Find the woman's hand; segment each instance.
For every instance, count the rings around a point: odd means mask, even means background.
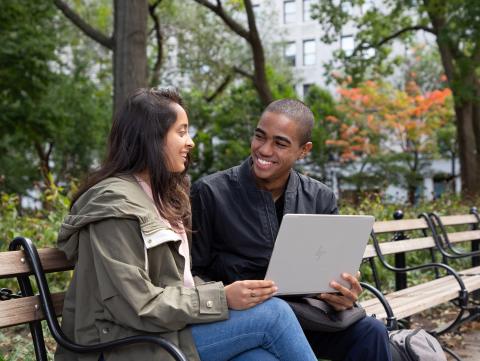
[[[229,285],[225,286],[225,291],[228,307],[235,310],[241,310],[250,308],[272,297],[278,289],[275,285],[273,281],[267,280],[246,280],[242,281],[237,281]]]
[[[362,291],[362,288],[358,280],[360,276],[360,272],[357,272],[357,277],[346,273],[342,274],[343,279],[350,283],[351,287],[350,290],[334,281],[330,282],[330,286],[338,291],[338,294],[332,293],[323,293],[317,296],[318,298],[326,302],[332,306],[336,311],[341,311],[352,308],[357,300]]]

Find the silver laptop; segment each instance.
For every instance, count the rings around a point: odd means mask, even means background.
[[[322,215],[300,214],[286,214],[283,218],[266,274],[265,279],[273,280],[278,288],[278,295],[315,294],[323,292],[337,292],[328,284],[334,280],[350,289],[350,284],[340,276],[344,272],[355,275],[359,269],[374,221],[374,217],[366,215]]]

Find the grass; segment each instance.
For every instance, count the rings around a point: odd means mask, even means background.
[[[28,325],[16,326],[0,330],[0,361],[36,361],[35,353]],[[42,322],[42,326],[46,344],[48,360],[53,361],[53,357],[56,344],[48,329],[45,322]]]

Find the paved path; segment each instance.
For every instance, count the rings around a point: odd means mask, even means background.
[[[449,348],[461,357],[463,361],[480,361],[480,321],[472,321],[461,326],[458,333],[441,336],[442,340],[446,342]],[[453,357],[449,357],[447,361],[454,361]]]
[[[453,349],[462,359],[464,361],[480,361],[480,329],[468,329],[463,332],[460,341]],[[449,358],[449,360],[453,360],[453,358]]]

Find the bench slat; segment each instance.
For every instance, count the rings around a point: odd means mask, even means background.
[[[427,283],[425,284],[415,292],[408,289],[408,292],[404,292],[401,294],[393,293],[386,295],[386,297],[396,317],[400,319],[443,303],[455,298],[458,294],[459,287],[452,277],[445,279],[441,286],[434,287],[436,291],[432,292],[433,287]],[[387,316],[383,308],[378,302],[376,302],[366,307],[367,313],[372,314],[372,313],[376,314],[378,318],[383,319]]]
[[[454,299],[458,296],[459,286],[453,276],[445,276],[445,277],[385,295],[395,315],[399,319],[404,318]],[[468,291],[471,292],[480,289],[480,266],[462,271],[462,274],[470,274],[470,276],[461,276]],[[381,319],[385,319],[386,315],[383,307],[378,300],[374,298],[361,303],[366,310],[368,314],[376,314],[377,318]]]
[[[0,252],[0,278],[9,278],[23,274],[32,274],[27,262],[22,263],[20,259],[25,258],[25,256],[23,251],[12,251],[8,252]],[[38,250],[41,262],[45,272],[54,272],[72,269],[74,265],[73,262],[69,262],[66,258],[63,252],[55,248],[44,248]]]
[[[392,242],[392,241],[380,243],[380,247],[383,254],[385,255],[426,249],[434,247],[436,246],[432,237],[425,237],[421,238],[417,238]],[[448,233],[448,236],[451,243],[457,243],[475,240],[480,240],[480,230],[474,230],[472,231],[468,231]],[[377,256],[374,246],[370,244],[368,244],[365,250],[363,258],[369,258]]]
[[[449,226],[465,224],[474,224],[479,222],[473,214],[464,214],[466,215],[461,215],[441,216],[440,218],[442,222],[445,226]]]
[[[378,221],[374,223],[373,229],[376,234],[392,232],[403,231],[417,230],[422,229],[427,229],[428,226],[425,220],[421,218],[416,219],[397,220],[391,221]]]
[[[41,305],[39,296],[32,296],[30,297],[26,297],[4,301],[0,301],[0,328],[8,327],[25,323],[35,320],[44,320],[44,315],[40,306]],[[56,315],[60,316],[62,312],[65,293],[56,293],[52,294],[52,299]],[[34,307],[38,304],[38,310]]]
[[[450,242],[453,243],[457,243],[466,241],[479,240],[480,240],[480,230],[475,230],[471,231],[467,231],[451,233],[448,233],[448,237]]]
[[[432,237],[424,237],[422,238],[411,239],[392,242],[388,242],[380,243],[380,248],[383,255],[386,255],[411,251],[427,249],[436,246]],[[364,258],[374,257],[377,256],[375,249],[373,245],[367,245],[364,254]]]

